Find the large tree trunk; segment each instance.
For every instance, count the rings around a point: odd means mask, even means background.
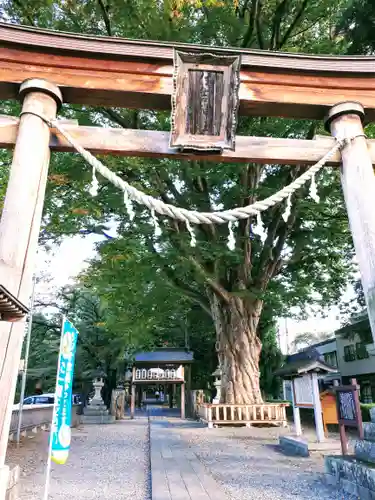
[[[216,295],[210,295],[210,302],[217,335],[218,354],[222,371],[221,402],[228,404],[257,404],[263,402],[259,381],[259,361],[261,349],[261,343],[256,332],[263,303],[260,300],[249,302],[237,297],[231,298],[229,302],[221,302]]]

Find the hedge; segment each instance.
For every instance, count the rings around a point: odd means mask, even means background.
[[[370,414],[370,410],[371,408],[375,408],[375,403],[369,404],[365,404],[361,403],[360,405],[361,407],[362,419],[364,422],[368,422],[371,421]]]

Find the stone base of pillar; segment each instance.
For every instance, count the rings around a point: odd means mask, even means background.
[[[9,467],[5,465],[4,466],[0,468],[0,500],[5,500],[6,498],[8,488],[8,484],[10,473]]]
[[[9,475],[8,482],[8,486],[6,494],[6,500],[18,500],[19,496],[19,486],[20,474],[20,470],[19,466],[15,466],[14,468],[10,470]]]
[[[19,496],[19,488],[20,470],[19,466],[15,466],[15,467],[11,469],[6,465],[0,468],[0,500],[18,500]]]

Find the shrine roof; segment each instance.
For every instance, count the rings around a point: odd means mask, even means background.
[[[274,372],[274,375],[286,378],[301,375],[307,373],[315,372],[322,373],[332,373],[337,372],[337,368],[329,365],[322,361],[316,360],[298,360],[291,363],[286,364],[282,367]]]
[[[188,364],[194,362],[194,357],[193,352],[186,350],[182,349],[168,348],[155,349],[155,350],[151,352],[142,352],[136,353],[135,358],[135,364],[140,364],[145,363],[149,364],[156,363],[171,363]]]
[[[326,363],[321,359],[321,355],[316,349],[312,348],[312,349],[307,350],[288,356],[284,365],[279,369],[274,372],[274,375],[287,378],[313,372],[326,374],[337,372],[337,367],[334,367]]]

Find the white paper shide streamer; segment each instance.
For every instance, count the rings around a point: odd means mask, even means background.
[[[311,181],[309,191],[309,196],[317,203],[319,203],[320,199],[319,195],[318,195],[316,182],[315,175],[313,175],[311,179]]]
[[[94,166],[92,168],[92,180],[91,184],[89,188],[89,193],[92,197],[96,197],[98,194],[99,183],[96,177],[96,170]]]
[[[283,214],[282,215],[283,219],[285,223],[287,222],[291,214],[291,206],[292,208],[291,201],[291,194],[287,197],[287,201],[285,210]]]
[[[266,240],[267,236],[267,230],[263,222],[261,212],[258,212],[256,216],[256,225],[257,233],[260,237],[260,239],[262,243]]]
[[[228,224],[228,229],[229,233],[228,235],[227,246],[229,250],[234,251],[236,246],[236,240],[234,232],[234,227],[238,226],[237,225],[237,223],[230,221]]]
[[[153,208],[150,212],[151,212],[151,215],[154,227],[154,234],[155,238],[157,238],[161,236],[162,232],[162,230],[160,226],[154,210]]]
[[[132,202],[130,199],[127,191],[124,191],[124,203],[129,217],[130,221],[133,221],[135,217],[135,213]]]
[[[187,229],[190,234],[191,239],[190,242],[190,246],[192,247],[196,247],[196,244],[197,242],[195,233],[194,228],[193,228],[188,220],[185,221]]]
[[[256,225],[260,235],[265,232],[265,228],[263,222],[261,214],[261,212],[258,212],[256,215]]]

